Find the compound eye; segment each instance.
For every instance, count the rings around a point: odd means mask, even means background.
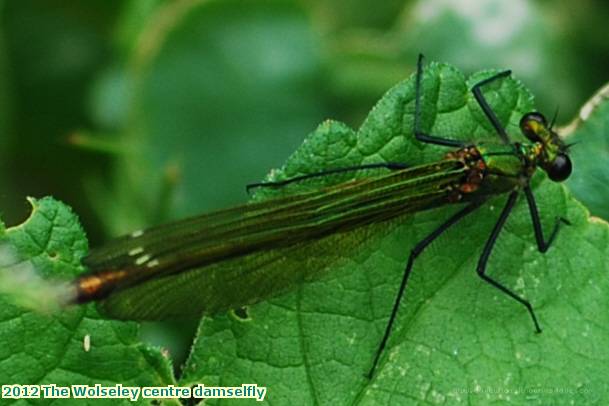
[[[569,157],[563,153],[557,155],[555,160],[547,171],[550,179],[556,182],[561,182],[567,179],[570,175],[572,171],[572,164]]]
[[[530,141],[535,142],[542,142],[539,134],[541,130],[547,128],[547,121],[545,117],[540,113],[536,112],[531,112],[526,114],[521,118],[520,123],[520,128],[523,133]]]

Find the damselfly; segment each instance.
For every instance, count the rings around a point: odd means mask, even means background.
[[[569,224],[567,220],[558,218],[547,240],[544,236],[530,181],[537,168],[542,168],[553,181],[561,182],[570,175],[572,167],[565,146],[541,113],[531,112],[521,117],[520,128],[529,143],[511,142],[506,131],[485,98],[482,89],[492,82],[503,80],[511,71],[503,71],[474,85],[472,91],[475,99],[498,135],[497,142],[475,144],[428,134],[421,129],[421,96],[423,59],[419,56],[415,81],[415,103],[414,134],[418,141],[452,149],[439,161],[410,167],[397,163],[381,163],[333,169],[281,181],[255,184],[249,186],[276,188],[318,177],[380,168],[381,173],[331,186],[248,204],[133,233],[92,251],[83,261],[90,271],[76,280],[74,303],[97,302],[104,313],[119,319],[152,320],[216,313],[252,304],[286,291],[300,283],[320,277],[322,267],[335,260],[327,246],[339,249],[365,243],[367,234],[376,224],[394,221],[408,214],[450,204],[461,204],[461,208],[411,249],[385,330],[371,365],[370,375],[373,374],[389,338],[415,260],[427,246],[445,231],[496,195],[507,195],[507,200],[478,260],[477,273],[486,282],[526,308],[537,332],[541,331],[537,318],[530,303],[486,273],[486,265],[494,245],[521,192],[526,196],[539,252],[544,252],[550,247],[562,223]],[[304,249],[315,255],[315,260],[296,263],[287,259]]]

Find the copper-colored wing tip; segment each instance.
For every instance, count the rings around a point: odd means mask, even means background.
[[[118,271],[110,271],[83,275],[74,281],[74,285],[76,289],[76,293],[74,302],[80,304],[103,299],[107,297],[117,287],[119,282],[125,279],[127,272],[120,270]]]

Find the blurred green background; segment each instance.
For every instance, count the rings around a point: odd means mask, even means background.
[[[324,118],[335,118],[357,128],[369,110],[386,90],[412,73],[419,51],[430,60],[448,62],[468,73],[487,68],[510,68],[537,96],[538,109],[550,116],[560,105],[559,123],[568,123],[594,91],[609,80],[608,3],[604,1],[458,0],[319,1],[258,0],[174,1],[150,0],[114,1],[90,0],[0,1],[0,213],[8,226],[23,221],[30,209],[24,197],[52,195],[76,209],[93,245],[123,232],[247,200],[244,184],[261,180],[270,169],[278,166]]]

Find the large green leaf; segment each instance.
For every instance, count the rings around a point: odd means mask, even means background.
[[[181,383],[204,382],[208,384],[237,385],[248,381],[268,388],[267,398],[273,403],[317,404],[454,403],[487,404],[491,402],[586,403],[608,399],[604,379],[607,357],[604,349],[609,344],[607,302],[607,224],[590,220],[588,213],[562,186],[551,182],[542,173],[535,175],[534,188],[547,236],[556,216],[567,217],[573,225],[562,229],[552,248],[544,256],[537,251],[526,202],[521,198],[497,243],[488,265],[489,274],[531,301],[545,331],[537,335],[525,308],[485,283],[475,273],[477,258],[506,198],[496,198],[449,231],[418,258],[397,323],[374,380],[369,381],[363,376],[368,372],[387,320],[410,249],[458,208],[445,207],[406,218],[391,234],[369,241],[366,248],[343,253],[345,265],[336,268],[325,280],[304,285],[297,291],[249,308],[247,320],[230,315],[204,319]],[[279,179],[341,166],[380,161],[404,162],[414,164],[441,157],[445,149],[423,145],[413,139],[414,82],[412,77],[386,93],[357,132],[337,122],[324,122],[270,179]],[[431,65],[424,79],[423,127],[433,134],[476,141],[497,138],[469,91],[472,85],[491,73],[485,71],[465,80],[461,73],[446,65]],[[515,141],[523,139],[516,126],[522,114],[533,109],[532,96],[516,81],[509,79],[486,89],[487,98]]]
[[[482,282],[475,274],[476,260],[505,198],[497,197],[449,231],[418,258],[394,331],[373,380],[365,379],[381,337],[410,249],[459,207],[444,207],[403,219],[390,233],[371,239],[364,248],[341,253],[344,261],[323,280],[303,285],[299,290],[248,308],[246,318],[232,314],[203,319],[192,353],[179,383],[236,386],[249,382],[268,387],[267,401],[277,404],[337,404],[494,403],[583,404],[607,402],[608,393],[605,384],[608,313],[606,248],[609,238],[606,222],[591,221],[587,212],[562,186],[552,183],[541,173],[534,178],[534,188],[546,231],[558,215],[568,218],[573,225],[562,229],[552,248],[544,256],[537,251],[526,205],[521,200],[507,223],[489,262],[488,273],[531,300],[545,332],[536,335],[524,307]],[[3,303],[1,348],[5,348],[1,382],[35,383],[40,382],[163,385],[173,382],[165,361],[133,340],[134,324],[102,321],[93,310],[76,308],[49,319]],[[390,90],[380,101],[357,132],[340,123],[329,121],[323,123],[270,179],[280,179],[328,168],[367,162],[394,161],[416,164],[441,157],[446,149],[419,144],[413,138],[413,77]],[[78,271],[78,259],[86,249],[83,234],[69,210],[48,198],[34,203],[33,216],[21,226],[3,231],[3,237],[45,274],[71,275]],[[423,128],[433,134],[477,141],[497,139],[468,89],[493,72],[481,72],[468,79],[449,65],[431,64],[424,77]],[[532,97],[516,80],[508,79],[486,88],[486,96],[513,139],[523,141],[516,128],[520,115],[533,108]],[[345,180],[349,175],[323,179],[295,186],[312,187]],[[82,337],[89,333],[93,339],[91,353],[82,350]],[[40,349],[45,354],[44,363],[34,363]],[[265,199],[274,192],[264,191],[255,197]],[[235,402],[227,398],[210,404]],[[33,363],[40,369],[24,368]]]
[[[0,385],[10,384],[33,385],[55,384],[59,386],[100,384],[104,386],[112,386],[116,384],[142,386],[160,386],[172,384],[173,380],[170,362],[156,349],[145,346],[137,338],[137,324],[104,320],[92,306],[73,307],[58,314],[40,314],[15,305],[9,300],[10,296],[2,296],[0,300]],[[24,223],[8,229],[0,222],[0,278],[4,292],[12,284],[20,283],[19,290],[27,291],[30,282],[34,282],[30,271],[34,269],[42,275],[56,277],[72,277],[82,271],[80,260],[87,250],[86,237],[75,214],[66,206],[51,198],[46,198],[39,200],[31,199],[32,213]],[[86,352],[82,344],[86,336],[90,336],[91,349]],[[57,400],[45,399],[36,404],[56,404]],[[112,399],[98,400],[99,404],[116,404]],[[21,403],[2,398],[0,404]],[[18,265],[9,265],[18,261]]]

